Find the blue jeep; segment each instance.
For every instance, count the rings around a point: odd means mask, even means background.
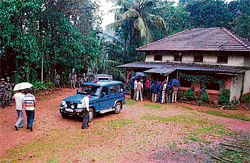
[[[101,114],[114,111],[113,112],[117,114],[121,111],[122,107],[125,102],[124,86],[122,82],[118,81],[99,81],[95,82],[86,82],[81,84],[79,90],[78,88],[77,93],[76,95],[64,98],[60,106],[60,112],[63,118],[70,116],[79,117],[83,117],[83,107],[81,101],[85,96],[86,96],[87,92],[91,92],[91,95],[89,101],[90,108],[89,115],[89,120],[91,121],[96,113],[101,113]]]

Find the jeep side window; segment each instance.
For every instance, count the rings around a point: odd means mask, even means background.
[[[103,87],[102,90],[102,96],[107,96],[108,94],[108,87]]]
[[[123,86],[122,85],[118,85],[118,93],[122,93],[123,91]]]
[[[116,92],[116,86],[111,86],[110,89],[110,94],[115,94]]]

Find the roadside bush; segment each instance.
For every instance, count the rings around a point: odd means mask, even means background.
[[[183,100],[184,98],[183,91],[178,91],[178,96],[177,96],[179,100]]]
[[[205,89],[203,90],[199,90],[198,93],[198,98],[196,102],[200,105],[204,104],[205,103],[209,103],[209,95],[206,91]]]
[[[36,93],[47,90],[53,88],[53,82],[47,82],[35,81],[37,82],[33,83],[33,88],[35,92]]]
[[[230,101],[229,102],[230,98],[230,89],[224,89],[224,88],[220,90],[219,99],[219,104],[220,104],[224,105],[229,103]]]
[[[248,94],[244,94],[242,97],[242,102],[250,103],[250,93],[246,93]]]
[[[194,100],[194,93],[195,95],[194,90],[193,88],[190,89],[186,90],[184,96],[185,96],[185,100]]]

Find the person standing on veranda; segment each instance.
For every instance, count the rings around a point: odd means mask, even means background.
[[[130,81],[131,95],[131,99],[134,99],[134,93],[135,95],[134,90],[134,80],[132,80]]]
[[[33,125],[35,114],[35,100],[36,102],[35,96],[31,94],[33,92],[31,91],[33,90],[29,89],[27,94],[24,97],[24,104],[27,120],[27,129],[30,129],[30,131],[33,131]]]
[[[154,104],[157,100],[158,92],[158,85],[157,81],[153,81],[152,88],[152,101]]]
[[[179,88],[178,86],[173,86],[172,93],[172,103],[176,103],[177,99],[177,95]]]
[[[137,87],[136,92],[137,90],[136,95],[136,101],[138,101],[140,97],[141,102],[142,101],[143,101],[142,93],[143,85],[141,81],[140,80],[137,84]]]
[[[166,96],[166,91],[167,85],[166,81],[163,82],[162,94],[161,103],[165,103],[166,101],[166,97],[165,94]]]
[[[13,94],[15,95],[11,98],[14,100],[15,100],[16,106],[16,111],[18,119],[15,124],[15,126],[14,126],[17,131],[19,129],[17,128],[22,128],[24,124],[23,121],[23,116],[24,100],[24,93],[23,95],[22,90],[18,90],[16,94]]]
[[[136,79],[134,81],[134,99],[136,99],[136,94],[137,96],[136,92],[137,88],[137,83],[138,83]]]
[[[149,94],[150,96],[150,82],[149,78],[147,78],[145,83],[146,91],[145,93],[146,95],[147,98]]]

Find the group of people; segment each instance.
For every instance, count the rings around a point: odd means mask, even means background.
[[[27,120],[27,129],[30,129],[28,130],[33,131],[33,125],[35,114],[35,103],[36,99],[34,95],[32,94],[32,90],[30,89],[28,89],[25,95],[22,92],[22,90],[17,90],[17,91],[12,98],[14,101],[15,99],[16,107],[16,111],[18,119],[17,120],[14,127],[15,127],[16,130],[18,130],[24,126],[23,117],[24,116],[23,112],[25,109]]]
[[[175,103],[177,100],[177,94],[180,86],[174,85],[166,80],[162,81],[157,81],[153,80],[152,83],[151,83],[149,78],[147,78],[144,84],[145,84],[145,89],[143,89],[143,79],[139,79],[131,80],[131,84],[130,82],[131,88],[131,99],[135,99],[137,101],[141,100],[142,102],[143,100],[143,90],[145,90],[145,94],[144,94],[147,98],[151,91],[151,98],[152,102],[169,103]]]
[[[85,73],[81,74],[78,74],[74,72],[73,72],[69,74],[69,82],[70,88],[75,89],[77,87],[82,83],[86,81],[87,81],[87,76],[86,78]],[[61,77],[56,71],[55,76],[54,84],[56,88],[60,88],[60,81]]]
[[[154,103],[159,101],[161,103],[175,103],[177,100],[177,95],[179,88],[179,86],[173,85],[172,86],[171,82],[163,81],[153,81],[152,84],[152,94],[151,99]]]
[[[10,105],[11,99],[12,84],[10,83],[10,79],[8,76],[6,79],[6,83],[4,78],[1,78],[0,89],[0,99],[1,107],[4,108],[9,105]]]

